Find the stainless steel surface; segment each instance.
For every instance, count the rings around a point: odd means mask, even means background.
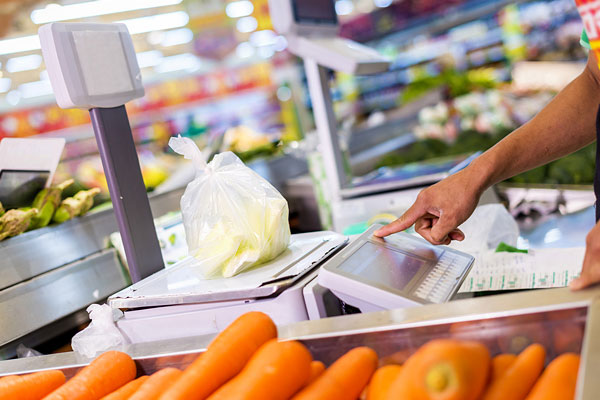
[[[79,261],[13,286],[0,292],[0,347],[4,346],[59,319],[75,312],[123,288],[128,284],[128,280],[120,264],[115,249],[109,249]]]
[[[19,236],[0,242],[0,290],[11,286],[82,258],[106,248],[109,234],[118,230],[113,210],[109,209],[72,220],[56,226],[51,226],[28,232]],[[180,189],[154,196],[150,194],[150,201],[153,214],[155,218],[168,212],[179,209],[179,201],[184,189]]]
[[[582,351],[582,360],[578,377],[578,382],[576,396],[577,399],[593,400],[597,399],[600,392],[600,381],[598,373],[600,370],[600,298],[596,298],[594,302],[590,305],[588,312],[588,318],[586,326],[583,346]]]

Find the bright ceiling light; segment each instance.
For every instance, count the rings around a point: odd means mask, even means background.
[[[118,21],[116,22],[126,24],[130,34],[136,34],[169,29],[178,28],[186,25],[189,21],[189,15],[183,11],[179,11],[175,12],[150,16]]]
[[[154,66],[159,65],[163,58],[163,53],[155,49],[150,51],[142,52],[135,54],[138,62],[139,68],[145,68]]]
[[[132,11],[159,7],[179,4],[183,0],[98,0],[66,5],[50,4],[44,8],[34,10],[31,14],[31,20],[36,24],[42,24],[52,22],[86,18],[91,17]]]
[[[3,55],[40,49],[41,47],[38,35],[33,35],[29,36],[25,36],[11,39],[0,40],[0,55]]]
[[[240,58],[247,58],[253,56],[255,53],[255,48],[250,43],[246,42],[241,42],[236,48],[236,56]]]
[[[186,28],[180,28],[182,29],[177,29],[164,32],[164,34],[161,41],[159,42],[161,46],[166,47],[174,46],[188,43],[193,40],[193,33],[190,29]]]
[[[6,70],[10,73],[33,70],[39,68],[42,62],[42,56],[38,54],[32,54],[24,56],[11,58],[7,61],[6,66]]]
[[[10,78],[0,78],[0,93],[4,93],[8,91],[11,87],[12,82]]]
[[[247,0],[239,0],[241,1],[236,1],[229,3],[226,7],[226,14],[231,18],[238,18],[248,16],[253,13],[254,7],[251,1]]]
[[[247,33],[252,32],[256,30],[258,26],[258,22],[255,17],[249,16],[248,17],[244,17],[239,19],[236,24],[236,27],[239,32],[243,33]]]
[[[390,6],[392,4],[393,0],[374,0],[374,3],[376,7],[383,8]]]
[[[257,31],[251,34],[249,39],[252,44],[257,47],[266,46],[270,46],[276,44],[277,40],[277,36],[274,31],[270,30],[260,30],[262,31]]]
[[[196,71],[200,68],[201,64],[199,59],[194,55],[190,53],[181,54],[168,57],[164,57],[160,63],[153,69],[158,73],[163,73],[186,70],[190,72]]]
[[[38,81],[29,82],[19,85],[18,90],[20,94],[23,98],[30,98],[44,96],[49,95],[53,93],[51,85],[49,81],[43,80]]]
[[[337,0],[335,4],[335,9],[337,14],[340,15],[348,15],[352,13],[354,9],[354,5],[352,1],[350,0]]]

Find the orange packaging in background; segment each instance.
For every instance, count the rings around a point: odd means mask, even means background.
[[[579,14],[580,14],[586,32],[593,52],[595,53],[599,68],[600,68],[600,0],[575,0]]]

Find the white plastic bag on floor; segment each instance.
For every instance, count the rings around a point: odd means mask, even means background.
[[[94,357],[96,353],[110,349],[125,344],[125,339],[120,331],[116,326],[114,322],[113,309],[106,304],[101,305],[97,304],[92,304],[86,310],[89,314],[91,322],[85,329],[74,335],[71,344],[74,351],[83,355],[89,358]]]
[[[169,145],[176,152],[191,160],[196,168],[196,175],[193,181],[189,183],[181,200],[181,208],[188,246],[190,254],[199,260],[201,271],[206,277],[230,277],[255,266],[274,259],[286,249],[289,243],[290,233],[287,202],[275,188],[259,175],[249,168],[236,156],[229,151],[216,155],[210,163],[206,164],[204,157],[194,142],[187,138],[178,137],[170,139]]]

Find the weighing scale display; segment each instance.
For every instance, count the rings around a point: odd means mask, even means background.
[[[402,289],[406,287],[411,280],[416,276],[419,271],[428,261],[408,255],[399,251],[375,244],[371,242],[366,242],[349,258],[339,266],[340,270],[344,271],[370,281],[388,285],[398,289]]]
[[[391,309],[430,303],[440,303],[450,300],[460,287],[472,265],[474,257],[445,246],[434,246],[424,240],[403,232],[394,234],[382,239],[372,235],[382,225],[374,225],[323,266],[319,275],[319,284],[329,289],[344,301],[363,310]]]
[[[333,1],[321,0],[295,0],[292,2],[296,23],[308,22],[309,23],[328,24],[337,25],[337,16]]]

